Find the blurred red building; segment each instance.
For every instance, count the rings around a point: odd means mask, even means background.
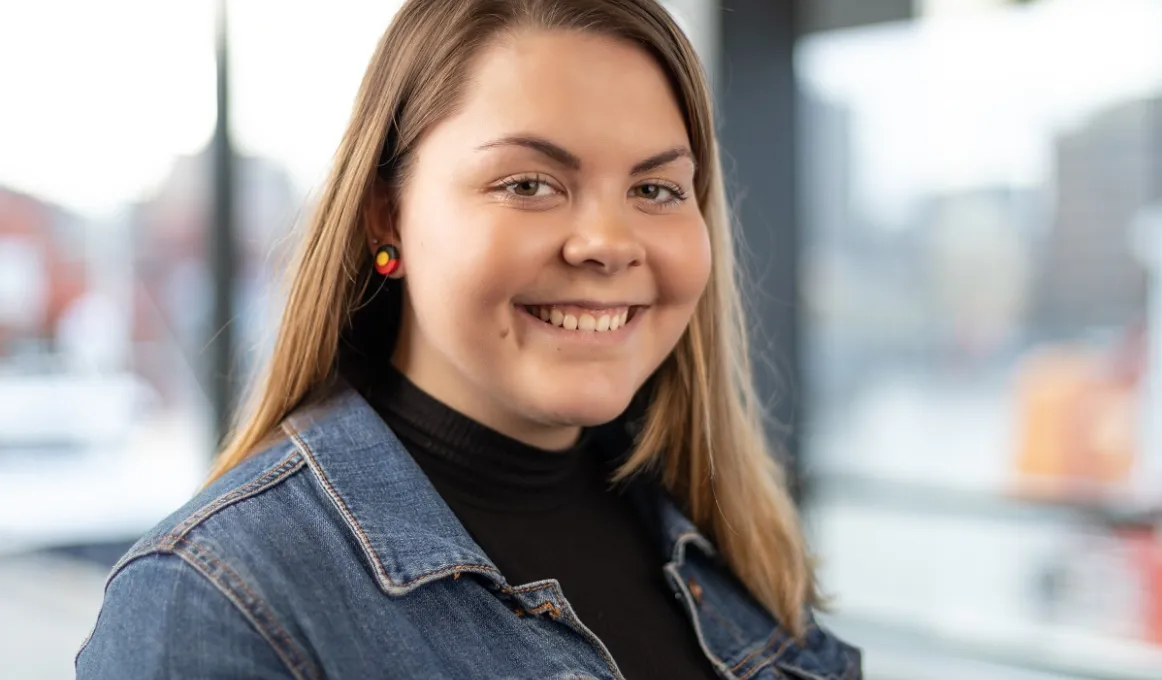
[[[70,305],[86,291],[87,281],[82,228],[83,220],[60,207],[21,192],[0,186],[0,357],[12,354],[25,344],[50,348],[57,323]]]

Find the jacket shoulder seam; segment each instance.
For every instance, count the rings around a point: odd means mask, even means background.
[[[104,585],[105,591],[116,576],[131,562],[142,557],[159,552],[172,553],[178,540],[184,538],[189,532],[221,509],[256,495],[276,485],[296,472],[305,464],[300,454],[295,448],[277,465],[248,482],[226,492],[195,510],[189,516],[166,533],[148,540],[136,546],[118,560],[111,569]]]
[[[303,650],[296,644],[266,603],[262,600],[237,572],[207,549],[183,537],[167,536],[173,543],[172,548],[162,548],[154,541],[120,561],[116,572],[106,581],[106,591],[115,576],[133,561],[153,555],[171,555],[180,559],[206,580],[227,599],[267,642],[296,680],[313,680],[322,676]],[[96,630],[99,620],[92,627],[74,656],[74,666],[89,645]]]
[[[311,680],[322,678],[322,674],[303,648],[296,642],[263,598],[259,596],[240,574],[206,547],[182,536],[170,536],[174,540],[172,553],[180,558],[210,582],[251,624],[268,643],[296,680]]]
[[[115,565],[106,579],[103,590],[106,594],[115,576],[125,569],[132,562],[145,557],[156,554],[165,554],[156,548],[157,541],[153,540],[135,549],[121,558]],[[100,622],[100,610],[95,620],[74,656],[74,666],[78,663],[80,657],[88,647]]]
[[[196,510],[161,538],[162,545],[168,540],[186,537],[191,530],[219,511],[231,505],[256,495],[280,483],[303,467],[304,463],[300,452],[292,447],[291,451],[277,465],[244,484],[224,493]]]
[[[292,447],[291,452],[277,465],[256,478],[223,494],[201,507],[167,533],[147,541],[135,547],[117,561],[106,578],[103,588],[105,592],[113,580],[124,568],[137,559],[156,554],[168,554],[176,552],[175,547],[178,542],[184,540],[185,535],[199,524],[221,509],[271,488],[300,469],[304,464],[300,453]],[[88,646],[96,629],[96,622],[87,633],[74,657],[74,663]]]

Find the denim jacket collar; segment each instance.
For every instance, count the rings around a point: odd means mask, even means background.
[[[402,595],[427,582],[464,573],[476,573],[498,588],[508,586],[496,566],[474,541],[397,438],[358,391],[342,382],[326,400],[291,413],[281,426],[296,445],[357,540],[382,590],[389,595]],[[662,550],[675,562],[683,562],[687,547],[692,544],[710,556],[715,554],[715,548],[664,494],[642,494],[637,502],[650,504],[648,510],[656,512]]]
[[[343,382],[326,400],[297,410],[285,419],[281,427],[294,443],[360,547],[380,589],[389,596],[402,596],[429,582],[468,573],[482,578],[490,589],[514,593],[513,584],[508,584],[496,566],[474,541],[397,438],[357,390]],[[766,618],[737,599],[715,571],[705,571],[701,560],[689,560],[691,546],[713,561],[720,559],[714,546],[663,492],[649,484],[632,485],[629,497],[653,528],[669,561],[663,569],[691,603],[686,583],[703,582],[706,599],[724,598],[716,616],[699,617],[698,639],[727,677],[748,677],[766,665],[775,664],[792,676],[825,680],[847,680],[860,677],[858,652],[810,624],[805,646],[798,644],[777,625],[772,631]],[[535,610],[540,591],[516,595],[527,610]],[[726,637],[707,638],[704,626],[723,625]]]

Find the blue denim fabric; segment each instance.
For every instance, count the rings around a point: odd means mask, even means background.
[[[282,425],[286,438],[234,468],[143,537],[113,568],[96,626],[75,660],[78,678],[359,678],[492,678],[563,679],[623,677],[605,647],[577,617],[555,580],[511,585],[475,543],[386,425],[356,391],[345,385],[323,403],[294,413]],[[803,644],[793,639],[745,593],[718,560],[715,549],[661,492],[647,495],[660,514],[661,543],[671,560],[663,567],[673,592],[684,604],[704,652],[723,678],[751,679],[848,680],[861,677],[858,651],[812,623]]]

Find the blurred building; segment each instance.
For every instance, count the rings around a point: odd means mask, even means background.
[[[179,158],[155,194],[132,208],[130,222],[135,250],[133,258],[139,302],[136,306],[134,327],[141,329],[135,369],[149,379],[167,398],[189,391],[175,373],[200,377],[210,330],[212,288],[207,224],[211,221],[211,156],[208,148],[195,155]],[[264,158],[238,156],[236,166],[238,243],[237,275],[234,292],[238,343],[243,362],[237,369],[245,375],[255,361],[250,349],[261,341],[263,332],[269,332],[269,292],[281,255],[276,246],[298,217],[303,199],[282,167]]]
[[[1151,99],[1122,104],[1097,115],[1076,130],[1059,138],[1056,147],[1056,220],[1042,251],[1034,293],[1033,322],[1040,333],[1057,334],[1084,328],[1121,327],[1127,319],[1138,318],[1144,308],[1147,292],[1147,274],[1136,260],[1131,245],[1130,227],[1135,217],[1144,208],[1162,197],[1162,99]]]
[[[802,235],[804,248],[811,249],[820,246],[832,248],[849,245],[859,237],[856,221],[860,214],[854,209],[852,179],[854,160],[852,121],[853,114],[848,105],[828,99],[806,88],[800,95],[799,108],[803,135],[808,140],[800,148],[800,165],[804,178],[800,184],[802,216],[813,226]]]
[[[86,291],[85,247],[81,218],[51,203],[11,189],[0,187],[0,356],[37,352],[50,350],[57,324],[71,304]]]
[[[930,197],[921,211],[925,246],[920,261],[924,269],[919,295],[926,305],[924,325],[933,332],[939,367],[982,368],[981,362],[1003,357],[1022,335],[1027,313],[1035,235],[1042,219],[1037,207],[1041,202],[1041,192],[1031,189],[997,185]]]

